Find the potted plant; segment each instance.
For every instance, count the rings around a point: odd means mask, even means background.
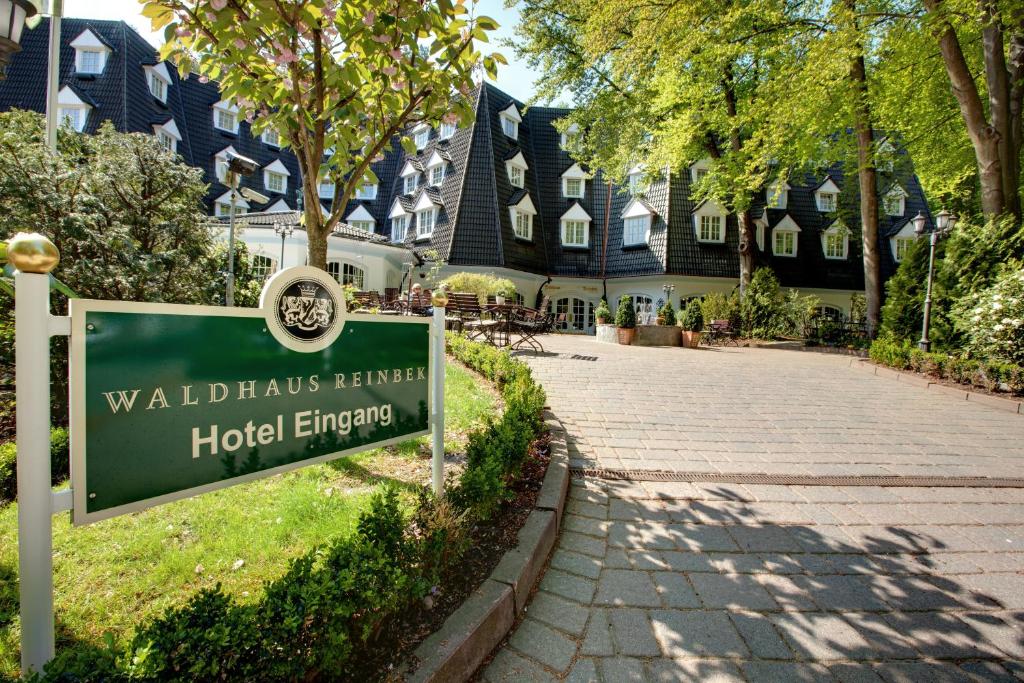
[[[683,346],[687,348],[697,348],[699,343],[703,327],[703,315],[701,306],[699,300],[694,299],[689,302],[684,310],[680,311],[678,318],[678,322],[683,330],[682,334]]]
[[[596,322],[600,325],[607,324],[612,317],[611,311],[608,307],[607,302],[603,297],[595,311]]]
[[[663,326],[674,325],[676,321],[676,315],[673,307],[670,301],[668,301],[658,310],[657,324]]]
[[[636,325],[636,316],[631,297],[628,295],[623,295],[620,299],[615,319],[619,344],[628,345],[632,344]]]

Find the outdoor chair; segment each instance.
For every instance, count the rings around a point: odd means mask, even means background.
[[[358,291],[353,293],[355,304],[355,312],[367,312],[372,309],[381,307],[381,300],[378,292],[370,290],[371,291]]]
[[[720,344],[738,346],[736,331],[728,320],[712,320],[703,332],[702,341],[705,345],[714,346]]]
[[[517,308],[512,312],[511,327],[511,334],[520,334],[520,339],[510,345],[512,349],[520,349],[524,344],[529,346],[534,351],[543,353],[544,349],[540,341],[536,339],[536,335],[543,333],[550,327],[550,314],[533,309],[523,308]]]
[[[413,293],[400,297],[394,304],[396,310],[405,315],[415,315],[419,316],[426,315],[432,310],[431,293],[425,290],[418,294]]]
[[[467,292],[453,292],[448,295],[448,308],[453,316],[459,319],[458,325],[466,334],[468,338],[473,339],[482,336],[487,342],[492,342],[493,333],[500,323],[485,318],[483,309],[476,294]]]

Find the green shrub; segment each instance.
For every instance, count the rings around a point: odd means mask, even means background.
[[[953,317],[956,327],[966,340],[966,348],[977,357],[1024,365],[1024,262],[1010,262],[1004,267],[992,286],[965,297],[954,306]]]
[[[671,302],[672,301],[666,301],[664,305],[659,309],[657,319],[657,324],[662,325],[675,325],[676,319],[676,314]]]
[[[912,347],[909,341],[899,341],[888,335],[883,335],[873,341],[869,351],[870,358],[877,363],[901,370],[909,367]]]
[[[602,298],[598,306],[595,311],[595,318],[599,320],[604,319],[606,323],[612,319],[612,314],[608,306],[606,299]]]
[[[511,300],[515,297],[516,293],[515,285],[511,280],[497,277],[491,274],[460,272],[450,276],[440,284],[449,292],[471,292],[477,295],[481,304],[485,304],[488,296],[503,296]]]
[[[743,330],[747,336],[764,339],[772,339],[787,332],[785,302],[778,280],[771,269],[766,267],[756,270],[747,289],[743,304]]]
[[[688,302],[684,310],[680,311],[677,317],[678,324],[686,331],[703,331],[704,323],[702,308],[700,301],[694,298]]]
[[[742,321],[741,307],[738,293],[734,292],[728,295],[720,293],[711,293],[704,296],[701,301],[702,312],[704,321],[727,320],[734,329],[740,329]]]
[[[50,435],[51,439],[51,483],[55,486],[68,479],[70,475],[69,452],[70,444],[68,430],[61,428],[53,428]],[[17,450],[15,441],[0,444],[0,503],[12,501],[16,498],[16,466]]]
[[[618,328],[631,329],[636,327],[636,315],[631,296],[623,295],[619,301],[615,319],[615,323]]]

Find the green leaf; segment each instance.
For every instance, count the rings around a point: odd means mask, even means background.
[[[68,286],[51,274],[49,276],[50,289],[60,292],[69,298],[80,298],[78,294]]]

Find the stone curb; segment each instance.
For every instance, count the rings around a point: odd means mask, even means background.
[[[1007,412],[1024,415],[1024,402],[1019,400],[1000,397],[973,391],[967,388],[954,387],[940,383],[930,381],[928,377],[913,372],[902,372],[876,365],[866,359],[853,359],[850,363],[851,367],[880,376],[887,377],[904,383],[951,396],[957,399],[978,403]]]
[[[568,449],[563,426],[550,412],[545,411],[544,418],[551,435],[551,458],[536,504],[519,533],[517,546],[507,551],[488,579],[446,620],[439,630],[432,634],[417,647],[415,654],[420,662],[418,669],[406,678],[409,683],[455,683],[467,680],[498,644],[507,636],[519,614],[525,606],[531,591],[555,544],[570,482]]]

